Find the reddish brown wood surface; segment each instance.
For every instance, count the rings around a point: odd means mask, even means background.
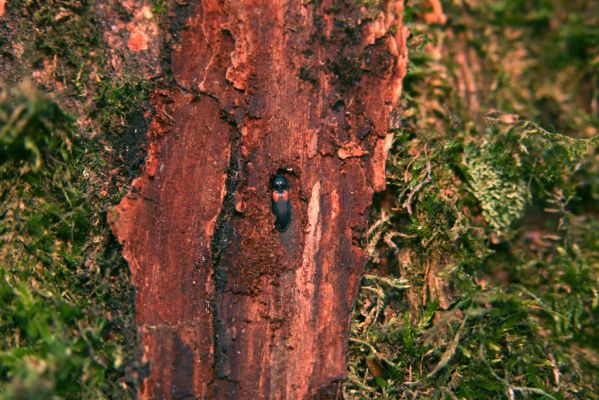
[[[374,191],[384,188],[384,165],[391,138],[388,128],[399,98],[407,61],[401,1],[386,2],[383,9],[364,8],[333,2],[239,0],[231,1],[205,0],[181,8],[178,19],[183,21],[172,46],[170,67],[174,80],[153,94],[154,117],[148,133],[150,148],[144,172],[110,218],[123,248],[137,292],[137,322],[150,372],[140,390],[141,398],[288,399],[334,398],[345,375],[348,323],[366,256],[359,243],[367,223],[367,212]],[[293,220],[287,232],[281,233],[274,228],[268,183],[273,175],[283,170],[290,183]]]

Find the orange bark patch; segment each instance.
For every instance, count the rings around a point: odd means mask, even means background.
[[[159,74],[161,70],[160,61],[161,38],[157,19],[153,14],[151,6],[147,5],[147,0],[127,0],[119,3],[124,12],[119,13],[111,12],[111,2],[97,2],[97,11],[99,18],[105,21],[103,32],[108,51],[108,59],[117,74],[123,74],[129,71],[134,70],[141,74],[144,78],[149,79]]]
[[[347,147],[338,149],[337,154],[340,159],[346,159],[352,157],[361,157],[366,154],[366,151],[362,148],[358,146],[354,146],[350,147]]]
[[[131,33],[128,43],[128,47],[131,51],[136,52],[144,51],[148,49],[148,39],[145,33],[139,31],[135,31]]]

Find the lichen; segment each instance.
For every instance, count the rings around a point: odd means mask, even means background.
[[[518,176],[512,177],[508,168],[504,168],[497,160],[494,155],[494,151],[487,146],[483,145],[479,147],[467,146],[464,152],[463,162],[466,168],[471,192],[478,200],[482,209],[482,214],[488,224],[500,235],[508,232],[513,222],[520,220],[523,216],[527,202],[527,193],[526,182]]]

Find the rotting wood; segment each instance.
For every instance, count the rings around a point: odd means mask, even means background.
[[[384,165],[393,135],[387,130],[397,107],[407,63],[406,28],[401,24],[402,1],[386,2],[380,10],[336,2],[222,1],[208,0],[184,6],[186,16],[171,51],[171,70],[175,81],[154,92],[152,99],[155,112],[148,134],[149,148],[144,172],[133,184],[131,192],[111,214],[112,223],[129,265],[136,290],[137,322],[150,372],[140,391],[140,398],[283,399],[335,398],[345,374],[348,325],[361,274],[367,257],[360,245],[373,192],[385,188]],[[274,228],[268,184],[274,174],[283,172],[290,183],[293,220],[284,234]]]

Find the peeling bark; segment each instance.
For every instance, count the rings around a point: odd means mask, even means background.
[[[406,28],[401,25],[402,1],[387,2],[382,10],[362,9],[347,4],[239,0],[232,2],[209,0],[183,7],[187,16],[171,50],[171,69],[175,82],[155,91],[152,101],[156,111],[148,133],[149,152],[142,176],[133,182],[131,192],[110,215],[114,230],[123,247],[137,292],[137,321],[150,373],[140,390],[141,398],[288,399],[335,398],[345,374],[348,325],[360,278],[367,257],[359,242],[366,225],[373,192],[385,188],[384,165],[393,135],[387,130],[399,98],[407,63]],[[275,173],[284,173],[290,183],[293,220],[284,234],[274,228],[268,183]]]

